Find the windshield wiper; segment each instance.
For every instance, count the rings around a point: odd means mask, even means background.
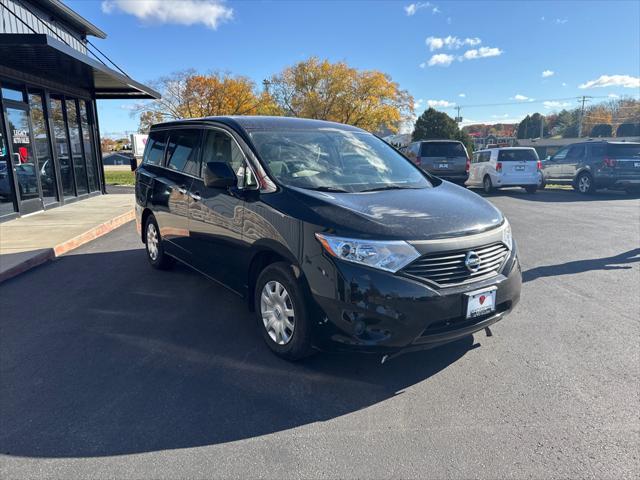
[[[376,187],[369,189],[362,190],[359,192],[371,192],[388,190],[407,189],[414,189],[417,187],[410,187],[398,185],[386,185],[384,186]]]
[[[326,192],[347,193],[348,193],[348,191],[338,187],[328,186],[319,186],[317,187],[309,188],[310,190]]]

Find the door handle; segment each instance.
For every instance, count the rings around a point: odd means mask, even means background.
[[[179,187],[178,186],[177,190],[180,194],[184,195],[187,194],[187,189],[183,186]]]
[[[197,192],[195,193],[193,193],[190,195],[192,199],[196,202],[200,201],[201,199],[201,197],[199,193]]]

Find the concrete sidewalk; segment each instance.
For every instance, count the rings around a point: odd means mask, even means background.
[[[134,218],[134,196],[129,194],[101,195],[58,208],[30,215],[0,224],[0,282],[59,256],[109,232]]]

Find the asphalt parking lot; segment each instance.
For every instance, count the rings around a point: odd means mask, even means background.
[[[487,197],[508,215],[519,245],[524,278],[521,304],[511,316],[494,326],[491,339],[482,333],[435,350],[402,356],[381,366],[378,357],[320,354],[301,364],[290,364],[273,356],[262,343],[253,319],[240,299],[182,266],[170,272],[154,272],[148,265],[132,223],[56,261],[0,285],[0,471],[2,478],[201,478],[205,477],[328,478],[639,478],[640,452],[640,199],[606,192],[587,198],[570,191],[545,191],[531,196],[514,189]]]

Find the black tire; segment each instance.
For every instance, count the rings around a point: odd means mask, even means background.
[[[484,193],[489,194],[493,192],[494,188],[492,184],[491,179],[487,174],[483,179],[483,189]]]
[[[534,185],[530,186],[528,186],[524,187],[526,192],[529,194],[535,194],[538,188],[538,186]]]
[[[541,176],[540,181],[538,185],[538,189],[543,190],[546,188],[546,182],[544,176],[545,175],[540,174]]]
[[[149,215],[146,220],[144,229],[145,235],[145,243],[147,258],[152,267],[156,269],[163,270],[169,269],[174,265],[174,261],[172,257],[168,256],[165,252],[157,221],[153,215]],[[154,240],[149,238],[149,237],[153,231],[157,237],[156,253],[152,247]]]
[[[278,262],[269,265],[261,271],[258,277],[254,294],[254,304],[257,323],[266,344],[278,356],[289,361],[295,361],[300,360],[314,353],[312,346],[312,321],[303,288],[293,274],[292,266],[284,262]],[[271,282],[276,282],[283,286],[290,301],[287,305],[293,309],[293,317],[288,317],[289,322],[292,318],[294,327],[291,332],[289,340],[285,343],[280,343],[273,339],[266,325],[269,320],[263,320],[262,309],[262,295],[266,285]],[[277,338],[277,333],[273,333]]]
[[[586,195],[589,194],[595,194],[595,187],[594,183],[593,178],[588,172],[583,172],[578,175],[575,182],[574,187],[579,193]]]

